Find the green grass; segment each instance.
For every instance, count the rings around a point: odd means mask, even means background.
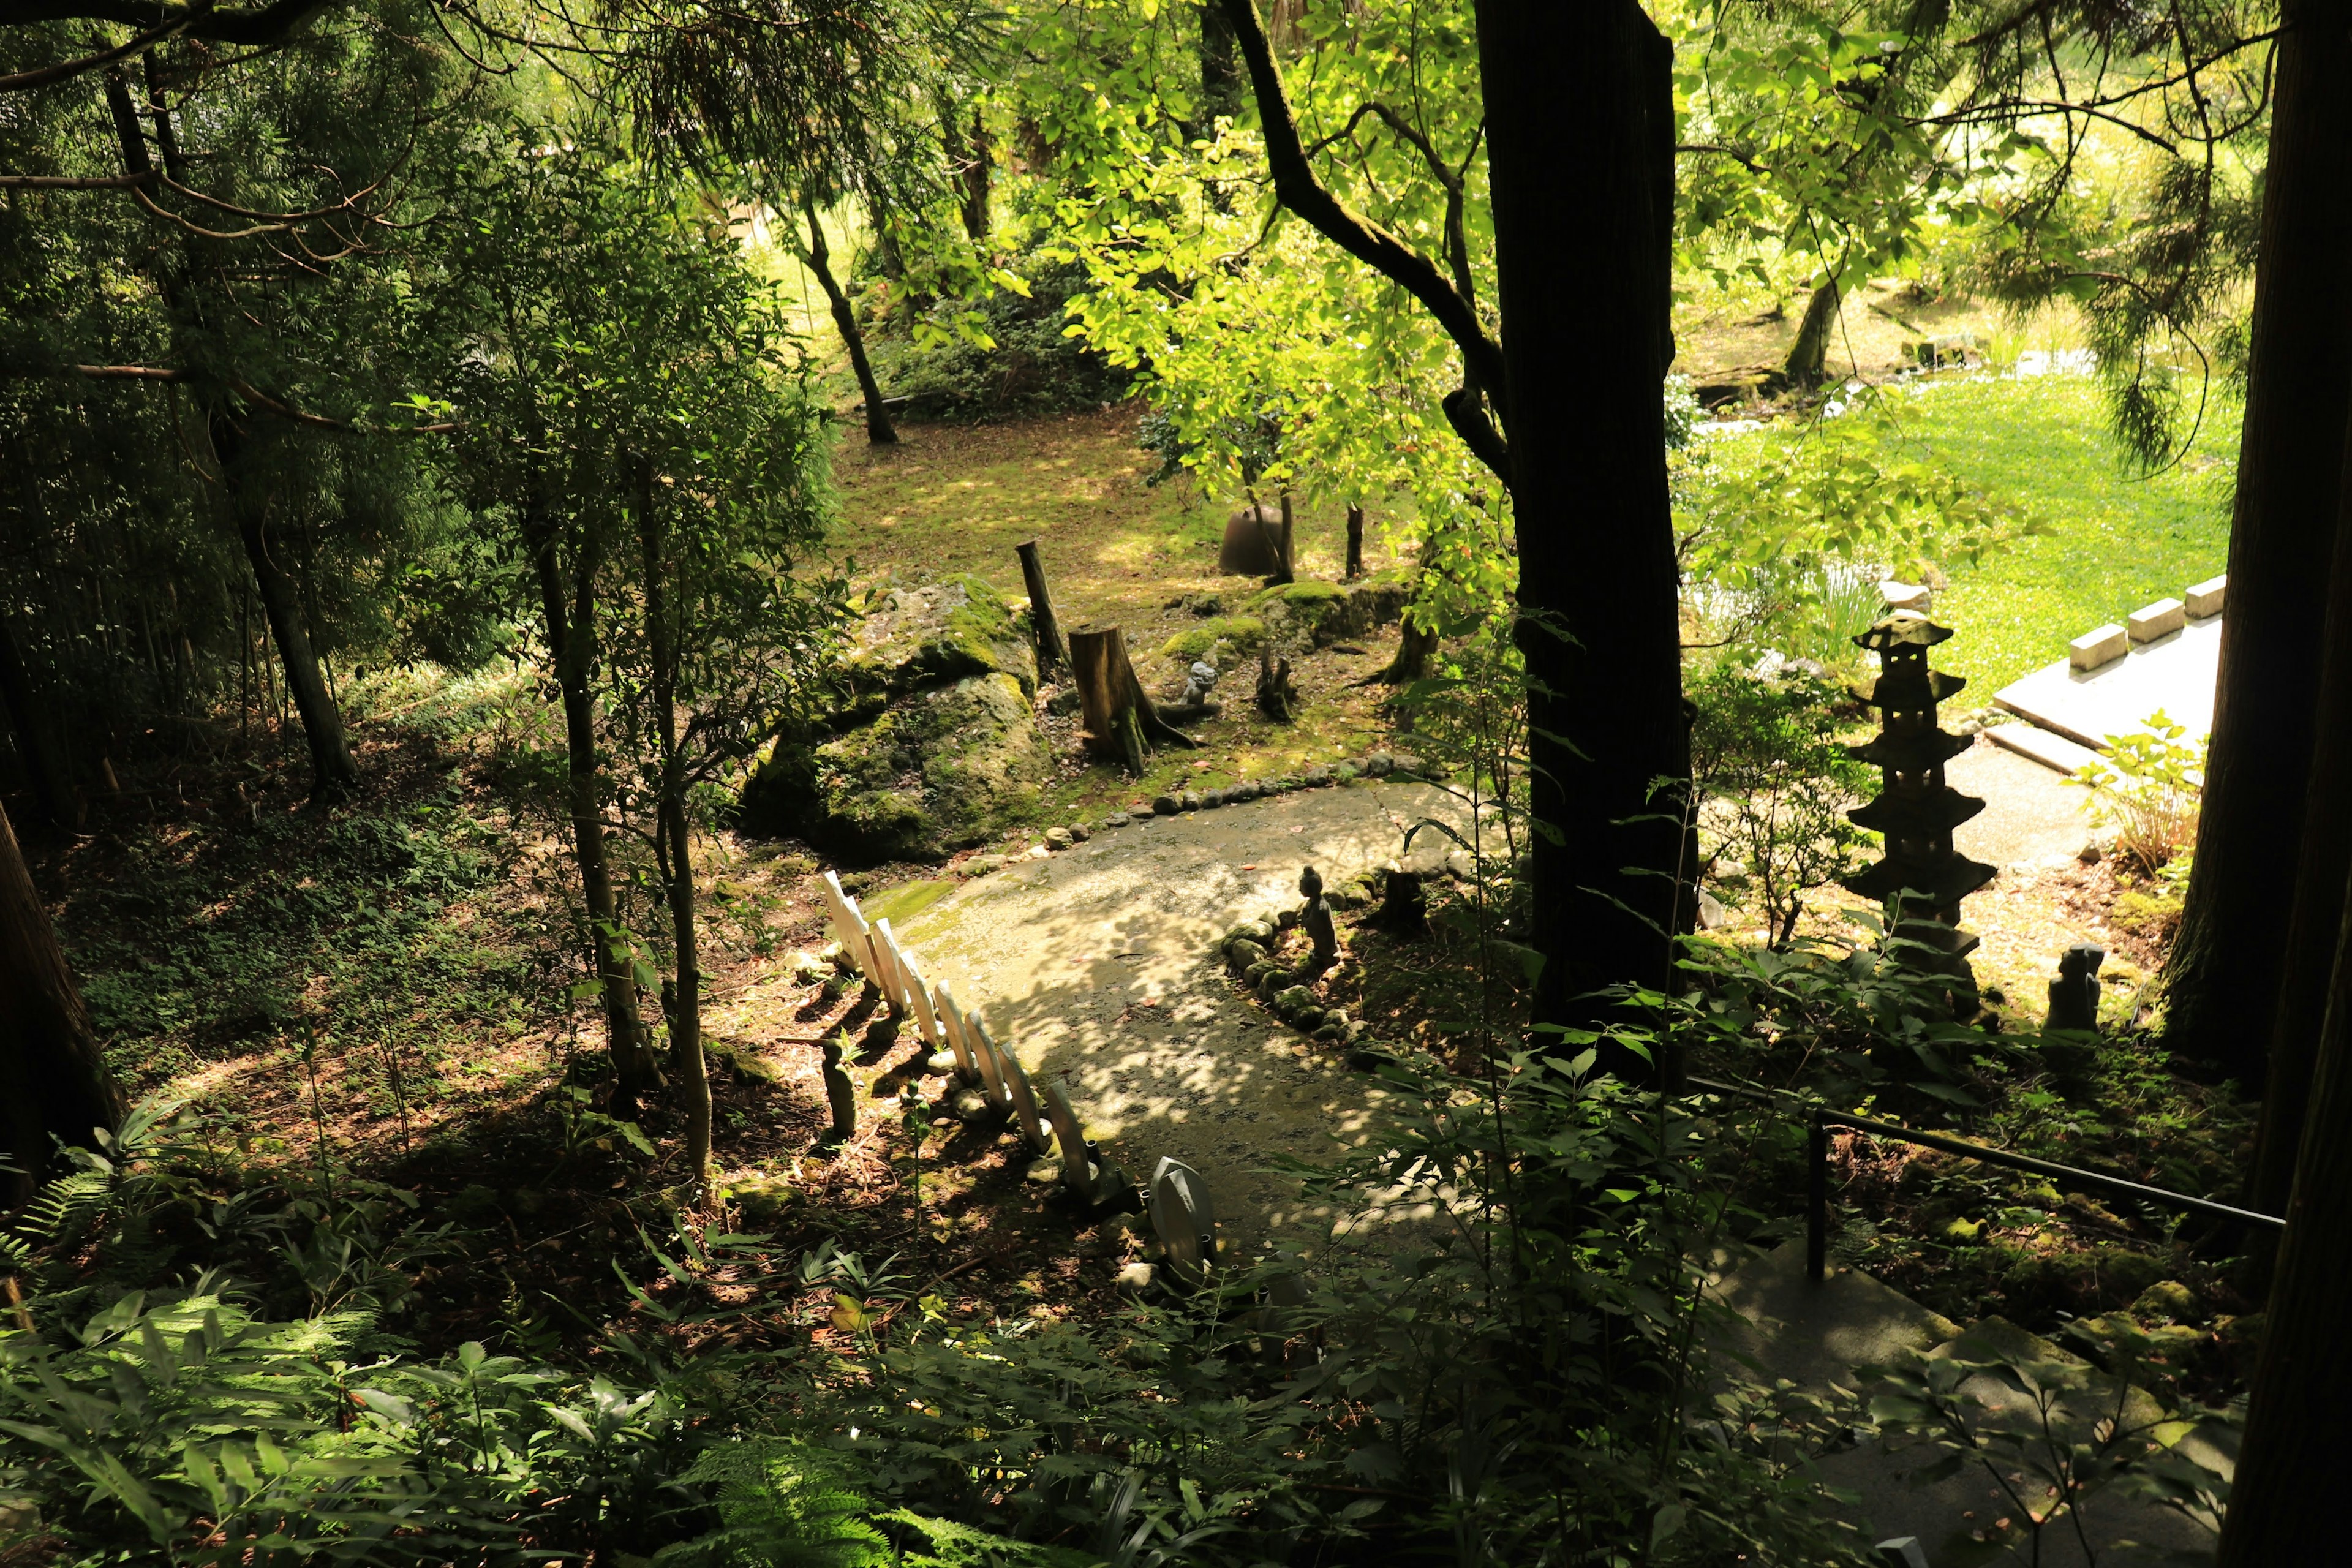
[[[1980,707],[2002,686],[2032,669],[2063,658],[2071,638],[2225,570],[2240,410],[2217,399],[2185,461],[2158,476],[2134,478],[2106,425],[2102,389],[2088,377],[2053,376],[2019,380],[1969,380],[1939,384],[1918,395],[1905,436],[1969,484],[2049,530],[1971,563],[1951,564],[1948,585],[1937,595],[1935,617],[1958,634],[1937,653],[1936,665],[1970,682],[1958,708]],[[1727,437],[1714,444],[1717,459],[1737,465],[1759,442],[1792,436],[1770,430]]]
[[[2070,638],[2225,570],[2239,407],[2216,404],[2185,462],[2152,479],[2132,478],[2106,428],[2100,388],[2084,377],[1949,384],[1923,396],[1917,431],[1936,457],[1961,477],[2052,528],[1975,566],[1957,569],[1937,602],[1936,618],[1958,633],[1939,652],[1937,665],[1970,680],[1971,707],[2029,670],[2064,658]]]

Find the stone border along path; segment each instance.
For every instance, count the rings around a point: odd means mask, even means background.
[[[1036,1154],[1060,1153],[1059,1178],[1082,1200],[1099,1205],[1140,1173],[1157,1193],[1196,1173],[1230,1249],[1266,1247],[1276,1233],[1319,1248],[1342,1214],[1298,1200],[1297,1179],[1265,1169],[1272,1154],[1311,1159],[1372,1135],[1385,1091],[1344,1066],[1344,1049],[1305,1039],[1239,994],[1227,978],[1217,939],[1247,913],[1295,901],[1300,868],[1314,863],[1331,882],[1399,859],[1406,828],[1427,816],[1464,827],[1467,805],[1426,783],[1369,783],[1293,792],[1217,809],[1144,817],[972,880],[890,931],[825,876],[832,930],[842,950],[958,1079],[968,1058],[992,1112],[1009,1117]],[[1434,1209],[1417,1194],[1349,1217],[1350,1226],[1431,1218]],[[1412,864],[1419,868],[1451,842],[1433,832],[1416,838]]]

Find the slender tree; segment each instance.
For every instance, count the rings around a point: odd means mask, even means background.
[[[741,190],[793,218],[796,247],[824,291],[864,397],[869,441],[897,439],[845,279],[835,269],[819,214],[840,207],[864,213],[892,279],[914,293],[963,293],[983,289],[986,271],[975,248],[985,231],[985,132],[978,119],[969,148],[961,132],[974,70],[992,52],[992,39],[978,12],[910,0],[845,0],[809,10],[775,0],[716,5],[705,0],[625,0],[611,8],[621,39],[606,58],[611,79],[650,158],[693,168],[706,183]]]
[[[833,269],[821,212],[814,195],[804,195],[801,204],[801,217],[806,226],[806,238],[798,244],[799,252],[827,299],[830,311],[845,349],[864,402],[864,421],[870,444],[894,444],[898,439],[896,428],[888,415],[885,397],[870,360],[855,306]]]

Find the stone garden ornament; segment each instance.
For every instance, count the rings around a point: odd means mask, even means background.
[[[1172,1274],[1187,1284],[1199,1282],[1214,1259],[1214,1215],[1205,1181],[1197,1172],[1174,1157],[1162,1157],[1157,1163],[1150,1186],[1148,1205],[1150,1220]]]

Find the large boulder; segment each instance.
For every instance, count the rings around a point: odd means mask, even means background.
[[[980,577],[958,576],[918,586],[887,581],[871,591],[845,666],[850,692],[837,710],[807,730],[779,738],[744,793],[744,819],[753,828],[795,833],[820,849],[856,862],[938,858],[997,835],[1033,812],[1048,769],[1034,723],[1035,662],[1026,628],[1002,595]]]
[[[1306,640],[1319,647],[1342,639],[1365,636],[1377,627],[1397,622],[1410,598],[1408,584],[1395,577],[1379,576],[1347,584],[1309,580],[1267,588],[1253,596],[1246,606],[1251,616],[1270,626],[1277,641]]]

